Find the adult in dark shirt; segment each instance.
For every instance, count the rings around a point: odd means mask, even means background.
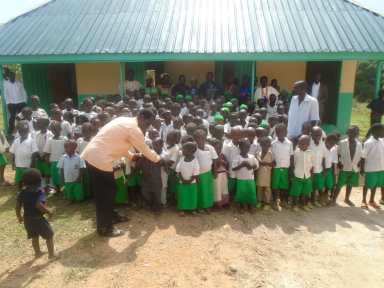
[[[178,81],[178,83],[174,85],[174,86],[172,89],[172,96],[181,95],[185,96],[186,95],[189,93],[190,89],[191,88],[187,85],[186,84],[186,79],[185,75],[180,75]]]
[[[376,123],[381,123],[382,117],[384,113],[384,87],[379,93],[378,98],[374,99],[368,104],[367,109],[368,107],[371,111],[370,117],[371,125],[371,126]]]
[[[32,239],[32,246],[35,253],[35,257],[39,257],[43,254],[40,249],[39,236],[46,240],[47,247],[50,259],[55,257],[54,250],[53,236],[54,234],[52,229],[49,223],[44,216],[44,214],[52,215],[52,212],[47,207],[44,193],[41,188],[41,180],[42,178],[40,172],[36,169],[28,169],[23,175],[22,184],[23,182],[24,187],[18,195],[16,203],[16,215],[20,224],[24,223],[28,239]],[[21,212],[23,209],[23,215]]]
[[[204,98],[211,99],[218,95],[221,91],[221,89],[219,85],[214,81],[214,76],[213,72],[208,72],[206,77],[206,81],[200,86],[200,95],[204,97]]]

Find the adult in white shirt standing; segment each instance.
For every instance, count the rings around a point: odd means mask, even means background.
[[[11,135],[15,127],[15,123],[16,115],[21,112],[22,109],[26,106],[27,96],[26,92],[22,83],[16,80],[15,73],[10,71],[8,76],[8,80],[4,80],[4,97],[9,113],[9,119],[8,134]]]
[[[322,81],[322,77],[321,73],[317,73],[311,87],[311,96],[317,99],[319,104],[319,114],[321,119],[323,120],[325,116],[324,113],[326,102],[328,98],[328,88],[326,84]]]
[[[268,80],[267,76],[262,76],[260,79],[260,86],[256,89],[254,97],[254,101],[260,106],[264,106],[265,107],[269,100],[270,95],[273,94],[277,97],[280,93],[274,87],[270,86],[268,86]]]
[[[316,123],[320,120],[319,113],[319,107],[318,102],[315,98],[311,96],[306,93],[306,88],[307,86],[305,81],[299,81],[294,84],[294,88],[293,88],[295,96],[292,97],[289,109],[288,116],[288,137],[293,140],[302,134],[302,128],[304,123],[311,121]]]
[[[127,79],[124,84],[125,94],[126,95],[130,95],[135,92],[140,90],[140,89],[142,86],[139,81],[135,80],[134,79],[134,74],[133,70],[128,70],[127,73]]]

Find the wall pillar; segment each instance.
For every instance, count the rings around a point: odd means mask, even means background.
[[[120,63],[120,76],[119,91],[120,97],[122,97],[124,96],[126,91],[125,90],[125,63]]]

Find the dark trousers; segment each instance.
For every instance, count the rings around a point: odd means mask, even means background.
[[[90,188],[93,192],[96,209],[96,220],[97,232],[103,234],[111,231],[113,227],[113,222],[115,218],[114,205],[115,197],[117,189],[115,180],[112,172],[106,172],[98,169],[87,162],[87,168],[90,178]]]
[[[21,112],[21,111],[26,105],[26,103],[18,103],[16,104],[7,104],[7,106],[9,113],[9,119],[8,134],[10,135],[14,132],[15,126],[15,122],[17,114]]]

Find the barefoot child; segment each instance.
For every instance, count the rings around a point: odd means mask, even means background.
[[[273,158],[271,150],[271,141],[269,137],[262,137],[258,142],[261,147],[261,151],[259,151],[256,158],[258,159],[260,166],[256,173],[257,192],[258,198],[258,202],[262,205],[264,210],[269,210],[272,198],[271,185],[271,177],[273,165]]]
[[[9,185],[9,183],[5,181],[4,174],[5,168],[8,163],[8,161],[6,157],[5,152],[9,149],[9,145],[6,138],[1,130],[0,131],[0,186],[5,186]]]
[[[167,170],[169,171],[167,179],[167,185],[163,186],[162,199],[162,205],[166,205],[169,199],[171,202],[175,203],[177,190],[177,186],[179,181],[175,169],[180,156],[180,146],[179,146],[181,135],[179,130],[172,130],[168,132],[166,139],[166,149],[164,149],[164,154],[167,166]]]
[[[281,200],[286,205],[288,200],[289,178],[289,170],[292,166],[293,158],[293,146],[291,141],[287,137],[287,129],[285,124],[277,124],[275,130],[277,138],[272,143],[272,153],[274,161],[274,167],[272,170],[272,182],[271,186],[275,203],[275,208],[277,211],[281,211]]]
[[[64,145],[65,150],[65,154],[61,156],[57,166],[60,170],[61,178],[62,179],[61,183],[64,183],[64,198],[72,202],[80,202],[86,199],[82,182],[82,177],[86,168],[85,163],[76,152],[77,145],[75,140],[67,140]]]
[[[177,209],[180,211],[180,215],[183,216],[185,211],[189,211],[193,212],[197,209],[198,197],[198,187],[197,183],[200,172],[200,169],[198,161],[194,156],[197,148],[195,142],[187,142],[183,144],[182,149],[183,156],[181,158],[176,167],[176,171],[178,174],[179,182],[177,194]]]
[[[53,137],[48,140],[44,148],[45,156],[46,160],[50,163],[51,172],[50,170],[51,180],[52,184],[57,193],[59,191],[63,184],[61,180],[60,170],[57,166],[58,162],[65,151],[64,145],[67,140],[68,139],[61,135],[61,123],[56,121],[52,121],[50,127],[51,132],[53,133]]]
[[[212,208],[214,200],[214,186],[212,169],[216,164],[216,160],[219,158],[214,148],[210,145],[206,143],[206,139],[207,135],[205,131],[201,129],[197,129],[194,133],[194,139],[197,145],[197,149],[195,153],[196,158],[199,163],[200,170],[198,186],[198,208],[209,212],[209,209]]]
[[[229,165],[224,156],[222,152],[222,147],[223,145],[221,140],[215,138],[211,139],[211,143],[215,150],[218,155],[217,165],[214,171],[214,204],[216,208],[221,208],[229,204],[228,180],[228,167]]]
[[[359,133],[359,128],[356,126],[350,126],[347,132],[348,138],[340,141],[338,146],[339,164],[340,173],[339,174],[336,190],[332,200],[333,204],[335,204],[341,189],[346,185],[345,203],[350,206],[355,206],[353,202],[350,199],[351,192],[353,187],[357,187],[359,184],[359,174],[363,148],[361,143],[358,139]]]
[[[363,190],[362,208],[368,209],[366,197],[367,199],[368,190],[371,190],[369,205],[375,209],[381,209],[380,205],[375,202],[375,195],[376,189],[383,186],[384,180],[384,142],[382,138],[384,135],[384,125],[377,123],[371,127],[371,132],[372,136],[367,139],[364,143],[363,148],[362,161],[361,165],[362,169],[362,173],[365,173],[365,182]]]
[[[253,155],[249,154],[250,143],[249,140],[244,138],[239,141],[239,145],[240,153],[237,158],[235,158],[232,164],[233,170],[236,174],[236,189],[235,202],[240,205],[240,210],[248,209],[251,213],[256,204],[257,204],[256,185],[254,178],[254,172],[258,167],[258,161]]]
[[[313,187],[312,186],[312,173],[314,165],[313,157],[313,153],[308,149],[310,144],[310,137],[306,135],[299,136],[298,145],[294,153],[294,176],[291,187],[290,194],[292,197],[292,208],[294,211],[298,211],[298,203],[299,197],[303,197],[303,211],[310,211],[308,205],[311,195]]]
[[[322,207],[318,200],[324,197],[324,191],[325,179],[324,175],[325,169],[325,154],[326,150],[324,142],[322,140],[322,130],[319,126],[314,126],[311,131],[311,138],[310,143],[309,150],[311,150],[313,154],[314,167],[313,172],[313,191],[311,195],[311,200],[308,204],[308,208],[318,207]]]
[[[12,162],[15,169],[15,183],[18,184],[20,190],[22,187],[22,178],[24,173],[28,168],[35,167],[36,159],[38,155],[38,149],[35,140],[29,132],[29,125],[27,121],[22,120],[17,123],[17,129],[19,136],[14,141],[10,148],[10,152],[13,156],[13,161]]]
[[[53,238],[54,233],[49,223],[43,215],[48,213],[49,217],[52,213],[46,206],[43,192],[41,189],[41,173],[36,169],[27,169],[23,175],[22,180],[24,188],[18,193],[16,204],[16,215],[20,224],[23,223],[26,230],[28,239],[32,239],[32,245],[36,258],[40,257],[44,253],[40,250],[39,237],[41,237],[46,240],[49,258],[51,259],[55,257]],[[23,209],[23,215],[21,212]]]

